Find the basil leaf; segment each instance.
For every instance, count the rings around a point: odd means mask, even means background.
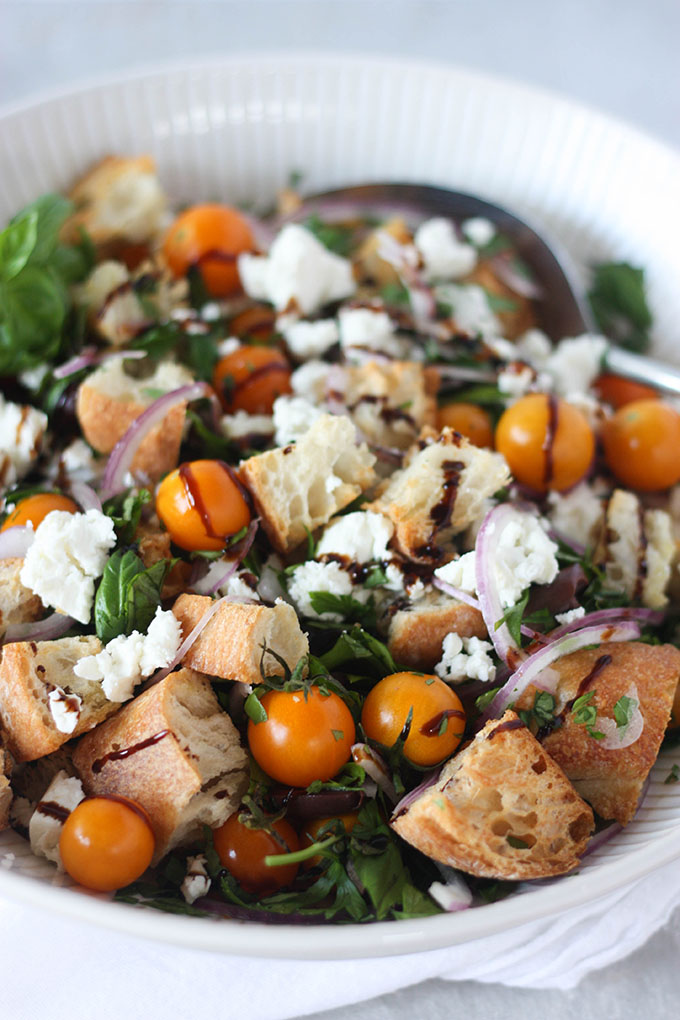
[[[320,615],[327,612],[334,613],[340,615],[345,623],[362,623],[365,627],[373,629],[376,625],[376,615],[375,604],[372,598],[366,603],[360,602],[349,595],[337,595],[324,591],[309,592],[310,603],[315,612]],[[308,618],[308,622],[313,625],[323,624],[330,621],[318,621],[313,618]]]
[[[652,316],[647,303],[645,292],[644,271],[625,262],[617,263],[605,263],[595,267],[592,285],[588,295],[591,307],[598,326],[611,340],[633,351],[644,352],[649,347]]]
[[[170,566],[170,560],[160,560],[148,568],[136,574],[127,587],[126,612],[127,623],[125,632],[129,634],[134,630],[145,633],[154,617],[157,609],[160,605],[160,594],[164,579]]]
[[[146,631],[160,603],[160,591],[171,561],[163,560],[146,569],[140,557],[132,550],[117,550],[108,560],[95,598],[94,619],[96,632],[103,644],[122,634],[129,635],[133,630]]]
[[[349,664],[361,663],[361,668],[376,674],[381,678],[389,674],[397,672],[397,667],[386,645],[358,626],[354,626],[351,630],[343,632],[332,647],[321,658],[324,667],[331,673],[341,667],[345,667]]]
[[[3,280],[8,281],[16,277],[26,264],[36,245],[37,237],[38,214],[35,210],[24,214],[15,222],[10,224],[0,235],[0,274]]]
[[[73,203],[57,194],[46,194],[36,200],[15,216],[10,225],[14,225],[25,215],[37,214],[37,235],[30,259],[31,265],[44,265],[51,257],[57,245],[60,231],[65,221],[73,209]]]

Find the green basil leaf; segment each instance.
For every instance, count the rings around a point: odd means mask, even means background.
[[[18,214],[12,221],[12,225],[25,214],[37,213],[37,239],[29,260],[32,265],[44,265],[51,257],[57,245],[60,231],[65,221],[73,209],[73,203],[58,194],[47,194],[37,199]]]
[[[140,557],[132,550],[118,550],[108,560],[95,598],[94,617],[96,634],[104,644],[121,634],[130,635],[134,630],[145,633],[160,603],[160,593],[166,573],[172,562],[168,560],[163,560],[146,569]]]
[[[0,277],[7,282],[17,276],[27,263],[35,247],[37,240],[38,212],[34,210],[24,214],[0,233]]]

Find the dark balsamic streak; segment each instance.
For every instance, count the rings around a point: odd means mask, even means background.
[[[453,718],[457,718],[465,720],[466,716],[463,712],[453,709],[448,709],[440,712],[420,727],[420,733],[425,736],[432,737],[438,736],[440,728],[444,719]]]
[[[498,734],[505,731],[510,731],[522,728],[525,728],[521,719],[510,719],[509,721],[503,722],[492,730],[488,735],[486,739],[491,740]]]
[[[557,399],[552,393],[548,397],[548,419],[545,436],[542,449],[545,454],[545,461],[543,482],[547,489],[554,478],[554,446],[558,425],[559,408]]]
[[[128,748],[109,752],[102,757],[94,762],[91,767],[93,773],[99,774],[107,763],[111,761],[124,760],[141,751],[156,744],[166,737],[170,733],[170,729],[165,729]]]

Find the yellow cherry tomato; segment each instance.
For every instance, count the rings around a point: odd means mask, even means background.
[[[224,547],[227,539],[249,524],[251,516],[245,494],[232,469],[219,460],[200,460],[183,464],[165,477],[158,487],[156,498],[156,511],[175,544],[186,550],[218,550]]]
[[[214,369],[213,384],[227,413],[233,413],[239,410],[252,414],[270,414],[277,397],[291,392],[291,368],[286,358],[277,348],[251,345],[243,345],[221,359]]]
[[[107,796],[83,800],[68,816],[62,828],[59,845],[60,853],[66,872],[78,883],[90,889],[101,891],[112,891],[125,887],[141,876],[151,863],[155,845],[153,832],[146,812],[136,803],[126,798]]]
[[[250,226],[241,213],[231,207],[214,203],[208,203],[192,207],[180,214],[171,226],[163,241],[163,254],[174,276],[183,277],[191,267],[198,267],[208,292],[215,297],[227,296],[240,290],[240,281],[237,265],[237,257],[240,253],[253,250],[254,240]]]
[[[477,405],[463,402],[454,402],[438,408],[436,422],[438,430],[448,427],[454,429],[467,438],[477,447],[491,447],[493,443],[493,430],[491,418],[483,408]]]
[[[78,505],[70,498],[56,493],[39,493],[22,499],[4,521],[0,530],[2,531],[14,526],[27,526],[30,522],[35,530],[49,513],[56,510],[72,513],[77,513],[79,509]]]
[[[655,491],[665,489],[680,481],[680,414],[670,406],[657,399],[635,401],[622,407],[604,424],[602,437],[606,461],[613,474],[622,482],[631,488],[644,491]]]
[[[300,847],[298,836],[290,824],[284,819],[275,820],[271,825],[271,830],[252,828],[241,822],[237,810],[213,834],[214,846],[222,864],[247,892],[267,895],[291,883],[297,874],[299,864],[286,864],[273,867],[265,863],[265,857],[298,851]]]

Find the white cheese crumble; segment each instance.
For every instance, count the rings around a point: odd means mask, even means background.
[[[435,288],[435,295],[437,299],[451,306],[453,319],[460,330],[471,335],[481,335],[484,339],[502,336],[502,332],[500,324],[489,303],[487,295],[483,288],[475,284],[462,285],[450,284],[443,284]]]
[[[444,680],[456,683],[469,678],[489,682],[495,680],[496,668],[490,654],[493,649],[492,643],[474,637],[464,638],[455,632],[451,632],[443,639],[442,650],[442,658],[435,668],[435,672]]]
[[[442,909],[451,912],[468,907],[472,903],[473,897],[472,891],[468,888],[462,880],[458,878],[455,882],[451,881],[445,883],[441,882],[433,882],[428,889],[429,894]]]
[[[220,358],[222,358],[232,354],[242,346],[241,341],[235,337],[229,337],[220,341],[217,345],[217,352]]]
[[[553,379],[556,392],[561,396],[586,394],[601,371],[601,363],[608,346],[607,342],[603,337],[589,334],[585,334],[579,337],[562,340],[546,362],[545,367]]]
[[[55,775],[34,811],[29,822],[29,837],[32,852],[37,856],[42,856],[57,864],[59,870],[63,870],[59,848],[59,842],[64,821],[49,814],[47,808],[43,812],[41,805],[56,805],[68,814],[85,798],[81,782],[78,778],[68,776],[62,769]]]
[[[387,591],[401,592],[407,594],[412,601],[416,601],[422,597],[425,593],[425,585],[418,577],[409,581],[397,561],[393,560],[385,568],[386,581],[379,587]]]
[[[309,592],[323,591],[336,595],[350,595],[358,601],[366,601],[370,595],[370,591],[354,586],[349,573],[334,561],[322,562],[308,560],[297,567],[289,580],[288,592],[301,614],[310,617],[339,621],[343,618],[337,613],[327,612],[318,614],[313,608]]]
[[[576,621],[584,617],[585,615],[585,609],[580,606],[556,615],[555,620],[561,625],[566,625]]]
[[[391,520],[379,513],[371,511],[357,511],[338,518],[326,527],[317,547],[316,555],[338,554],[349,557],[352,562],[365,563],[386,558],[388,554],[387,547],[394,530],[394,526]]]
[[[187,903],[192,904],[199,898],[206,895],[210,888],[211,881],[206,868],[207,860],[204,854],[187,857],[187,866],[186,875],[180,887],[183,897]]]
[[[536,374],[530,366],[514,361],[498,373],[497,380],[497,386],[501,393],[513,398],[519,398],[525,395],[531,388],[535,380]]]
[[[81,658],[74,666],[74,674],[88,680],[101,682],[104,694],[112,702],[121,703],[130,699],[133,695],[135,686],[145,677],[150,676],[155,670],[167,667],[174,660],[182,639],[181,625],[171,611],[162,611],[159,606],[145,636],[136,630],[129,635],[120,635],[109,642],[99,653]]]
[[[82,698],[74,693],[67,694],[65,690],[57,686],[48,692],[49,709],[57,729],[64,733],[73,733],[79,720],[82,703]]]
[[[403,351],[403,344],[395,334],[391,319],[386,312],[364,307],[359,308],[342,308],[339,313],[340,342],[343,349],[362,348],[386,354],[393,357],[400,357]]]
[[[549,492],[547,497],[548,507],[548,516],[553,527],[560,536],[584,546],[592,546],[601,528],[604,517],[603,501],[588,483],[582,482],[569,491],[563,494],[553,491]]]
[[[227,584],[219,588],[219,594],[256,601],[260,601],[257,593],[241,575],[240,573],[235,573],[229,577]]]
[[[322,409],[309,402],[306,398],[297,396],[280,396],[275,401],[273,407],[273,422],[275,430],[274,445],[281,447],[295,441],[305,434],[309,429],[324,413]]]
[[[39,596],[44,604],[73,617],[83,624],[89,623],[94,595],[94,580],[102,574],[110,551],[117,541],[112,519],[94,508],[82,513],[71,513],[64,511],[51,511],[36,529],[34,540],[26,554],[20,576],[22,584]]]
[[[543,368],[552,353],[553,346],[548,336],[541,329],[533,328],[523,333],[515,342],[516,355],[536,368]]]
[[[477,261],[477,253],[473,246],[460,240],[457,235],[453,223],[448,219],[436,217],[423,222],[418,228],[414,237],[414,243],[424,262],[425,276],[428,281],[458,279],[467,275],[475,268]]]
[[[482,217],[473,217],[464,221],[461,225],[462,232],[469,242],[478,248],[486,247],[496,235],[497,231],[495,226],[489,219]]]
[[[246,293],[253,298],[270,302],[279,311],[287,310],[291,305],[304,315],[311,315],[327,303],[345,298],[354,293],[355,283],[350,262],[326,249],[309,230],[297,224],[287,224],[272,243],[268,256],[240,255],[238,259],[239,274]]]
[[[304,397],[312,403],[321,403],[325,397],[327,380],[330,369],[328,363],[317,360],[310,360],[295,370],[289,379],[294,395]]]
[[[99,464],[91,449],[85,441],[79,438],[72,441],[63,451],[60,459],[63,469],[69,477],[82,481],[91,481],[99,476]]]
[[[261,436],[271,435],[274,431],[274,421],[270,415],[252,415],[242,410],[237,410],[234,414],[221,416],[220,425],[221,431],[226,438],[233,439],[239,439],[251,436]]]
[[[0,392],[0,486],[10,487],[26,474],[36,459],[40,450],[43,435],[47,426],[47,415],[27,405],[21,405],[6,401]]]
[[[302,320],[293,322],[284,326],[282,332],[291,353],[297,358],[301,360],[318,357],[322,355],[339,340],[339,332],[337,324],[334,319],[325,319],[312,322]]]

